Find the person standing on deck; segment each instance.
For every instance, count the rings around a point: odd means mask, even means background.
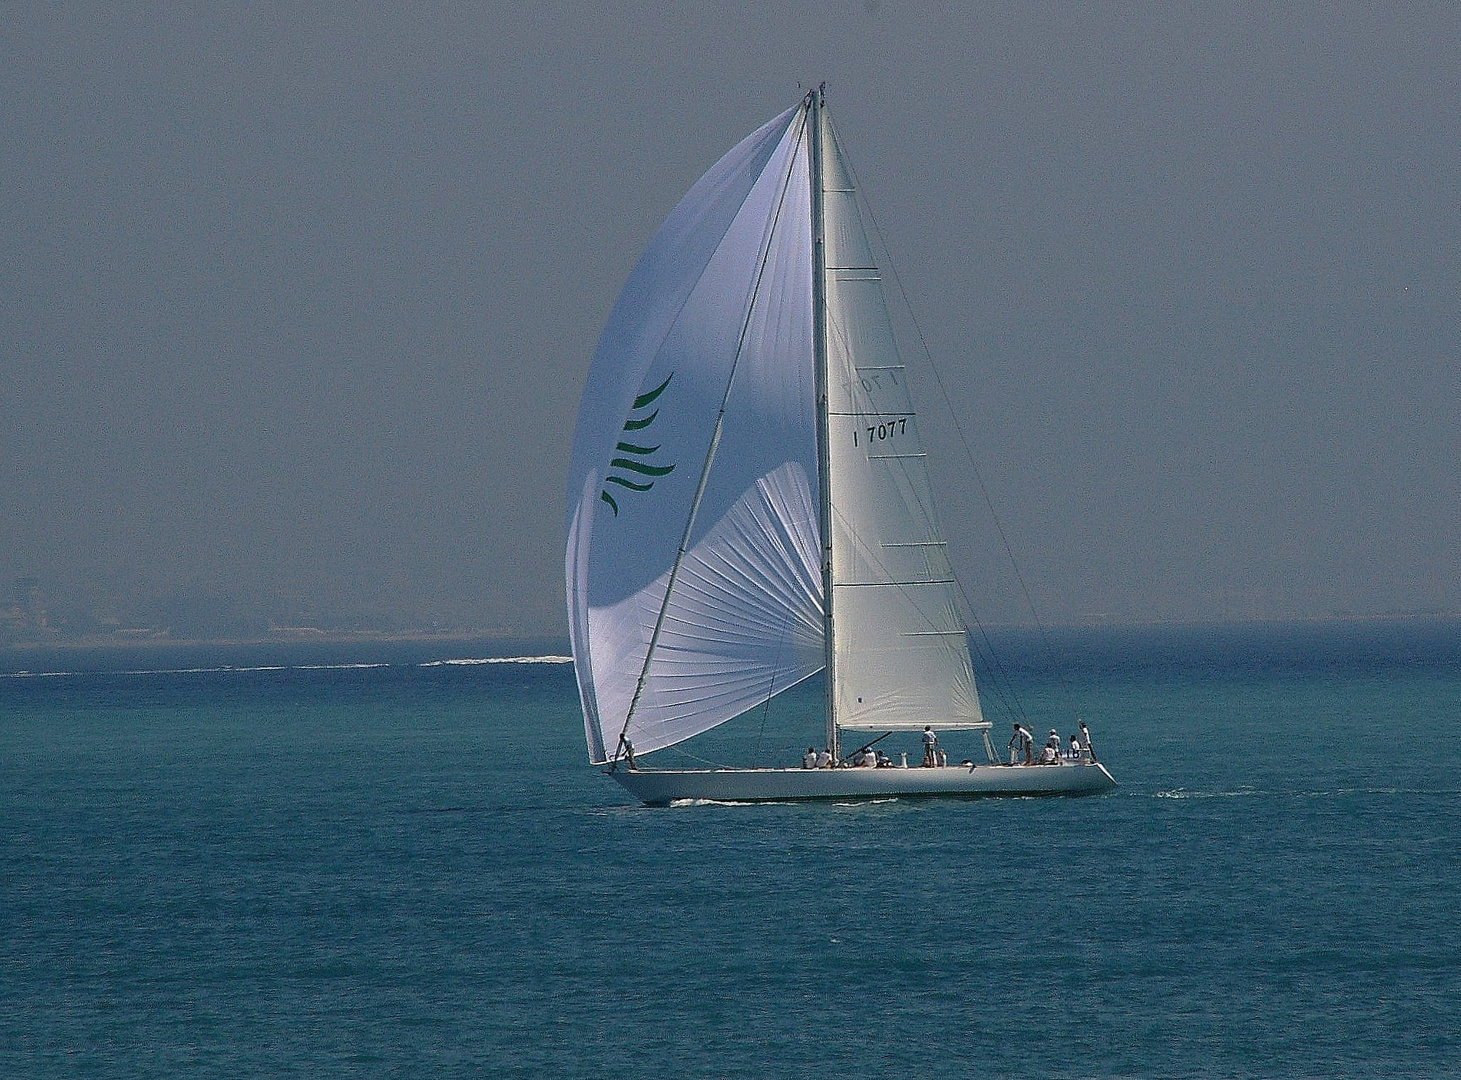
[[[923,732],[922,739],[924,750],[924,767],[934,767],[938,766],[937,743],[937,737],[929,725],[926,725]]]
[[[1089,729],[1084,721],[1080,721],[1079,726],[1081,747],[1092,762],[1096,761],[1096,759],[1090,737]]]
[[[1081,756],[1081,744],[1077,735],[1073,733],[1070,737],[1070,748],[1069,757],[1073,760],[1080,760]]]
[[[1032,764],[1033,734],[1016,721],[1014,725],[1014,734],[1010,740],[1011,760],[1012,765],[1017,763],[1017,756],[1023,755],[1023,763],[1027,765]]]

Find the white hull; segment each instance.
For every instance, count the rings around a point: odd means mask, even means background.
[[[746,802],[816,799],[861,799],[887,797],[956,797],[1066,795],[1094,794],[1115,788],[1116,782],[1100,763],[1064,762],[1054,765],[995,765],[899,768],[655,770],[618,769],[609,774],[647,805],[666,805],[679,800]]]

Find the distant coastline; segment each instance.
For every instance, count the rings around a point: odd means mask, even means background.
[[[345,631],[308,628],[291,628],[267,634],[230,637],[176,637],[161,631],[63,636],[0,643],[0,651],[28,651],[58,649],[249,647],[304,644],[345,645],[356,643],[417,643],[436,642],[463,643],[467,642],[500,643],[552,640],[551,636],[526,635],[519,631],[500,630],[398,631]]]
[[[279,627],[262,634],[210,637],[175,637],[165,630],[143,630],[69,636],[60,635],[0,642],[0,654],[60,650],[248,648],[306,645],[326,646],[432,644],[476,644],[496,648],[528,643],[553,643],[565,652],[569,650],[567,635],[533,634],[507,628],[428,630],[346,630],[309,627]],[[1003,638],[1046,633],[1064,637],[1080,637],[1107,632],[1117,635],[1155,633],[1281,632],[1303,628],[1403,627],[1455,623],[1461,631],[1461,611],[1433,610],[1378,613],[1335,613],[1287,618],[1146,620],[1093,617],[1062,623],[983,623],[983,632]]]
[[[1259,672],[1321,673],[1400,666],[1412,669],[1452,670],[1461,665],[1461,613],[1346,615],[1291,620],[1117,623],[1032,626],[976,626],[968,637],[978,679],[1062,680],[1098,673],[1141,677],[1203,677]],[[501,630],[436,632],[416,631],[366,631],[206,639],[81,637],[0,645],[0,674],[206,667],[301,666],[340,664],[399,665],[492,661],[496,658],[566,658],[571,650],[565,635],[526,636]]]
[[[568,656],[567,638],[495,634],[429,634],[408,632],[340,635],[302,638],[177,639],[165,638],[133,639],[81,638],[0,646],[0,677],[27,674],[201,669],[277,667],[286,668],[364,664],[368,666],[416,665],[445,662],[469,662],[508,657],[539,658]]]

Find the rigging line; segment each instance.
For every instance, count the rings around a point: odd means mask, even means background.
[[[758,732],[755,750],[752,756],[754,760],[759,760],[761,745],[769,713],[770,701],[775,695],[775,683],[781,657],[789,630],[789,626],[785,621],[782,625],[782,631],[778,638],[777,647],[771,667],[767,695],[763,703],[761,722]]]
[[[775,209],[767,225],[759,253],[757,270],[751,289],[723,397],[717,413],[713,432],[687,519],[683,535],[673,564],[636,686],[615,748],[613,762],[617,764],[625,745],[630,724],[645,687],[657,644],[669,609],[670,601],[690,540],[722,434],[725,414],[760,292],[777,227],[783,211],[807,127],[808,110],[803,106],[800,127],[790,152]]]
[[[1005,708],[1008,715],[1016,717],[1025,722],[1030,723],[1019,694],[1015,691],[1013,681],[1005,669],[1004,664],[989,638],[988,630],[979,619],[966,595],[964,599],[970,617],[978,628],[980,637],[983,641],[983,649],[979,649],[980,656],[991,676],[991,680],[1000,694],[1001,703]],[[992,677],[997,671],[1005,689],[1000,689],[1000,682]],[[978,641],[974,645],[978,650]]]
[[[1058,660],[1047,630],[1034,603],[1025,580],[976,462],[965,433],[952,406],[951,399],[923,334],[900,276],[890,257],[885,260],[896,284],[924,355],[927,359],[962,446],[1015,574],[1027,606],[1035,622],[1051,668],[1069,692],[1068,674]],[[891,251],[875,216],[868,212],[867,217],[871,222],[885,253]],[[859,201],[862,201],[861,184],[850,161],[843,161],[852,177]]]
[[[664,751],[676,754],[686,759],[708,765],[718,769],[724,769],[732,767],[719,762],[690,753],[679,746],[679,745],[663,748]]]

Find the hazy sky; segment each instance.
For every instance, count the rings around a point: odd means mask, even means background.
[[[563,491],[577,400],[598,333],[633,261],[680,195],[723,151],[820,80],[1043,620],[1283,617],[1461,607],[1461,28],[1451,4],[1173,5],[883,4],[632,4],[148,5],[4,4],[0,46],[0,599],[15,576],[36,575],[47,592],[164,617],[217,610],[290,620],[562,632]],[[1027,621],[961,449],[941,467],[945,519],[967,589],[988,621]]]

